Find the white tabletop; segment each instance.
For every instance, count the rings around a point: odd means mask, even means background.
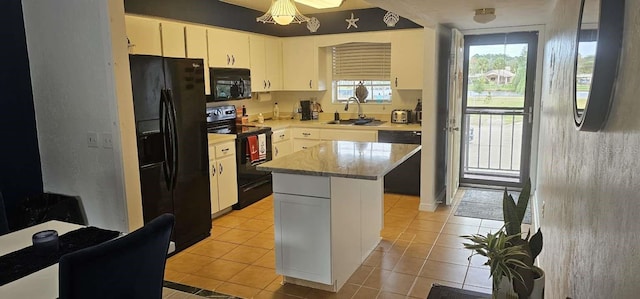
[[[0,287],[0,298],[4,299],[23,298],[28,298],[32,299],[45,298],[49,299],[58,297],[58,263]],[[32,235],[37,232],[45,230],[56,230],[59,236],[66,233],[83,227],[83,226],[54,220],[0,236],[0,256],[7,254],[32,245]]]

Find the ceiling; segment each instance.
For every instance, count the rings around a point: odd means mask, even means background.
[[[451,25],[456,28],[465,30],[474,29],[546,24],[553,8],[558,0],[434,0],[345,0],[342,6],[336,9],[324,10],[318,10],[297,3],[298,9],[304,14],[311,14],[324,12],[349,10],[376,7],[396,13],[421,25],[431,27],[438,23]],[[271,0],[219,0],[221,1],[265,12],[271,4]],[[486,24],[480,24],[473,21],[474,11],[481,8],[495,8],[497,17],[494,21]]]
[[[360,9],[376,7],[368,3],[363,0],[345,0],[343,4],[339,7],[334,9],[324,9],[320,10],[299,3],[295,3],[299,11],[303,14],[312,14],[328,12],[335,11],[339,11]],[[220,1],[256,10],[261,11],[267,11],[271,4],[271,0],[220,0]]]

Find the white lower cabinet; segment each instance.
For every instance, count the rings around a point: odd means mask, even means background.
[[[293,152],[293,142],[290,138],[290,133],[289,129],[280,129],[282,130],[277,130],[273,132],[272,137],[272,158],[274,159],[285,156]]]
[[[238,195],[236,174],[237,170],[235,155],[235,141],[209,145],[209,159],[210,188],[211,208],[212,214],[230,207],[238,201]]]
[[[284,277],[285,282],[337,292],[379,243],[383,220],[383,181],[379,179],[374,181],[337,177],[329,177],[276,173],[272,173],[273,177],[276,266],[276,272]]]

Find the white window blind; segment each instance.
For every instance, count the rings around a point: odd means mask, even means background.
[[[390,67],[391,43],[358,43],[352,43],[344,44],[332,47],[333,59],[333,81],[346,80],[390,80]]]

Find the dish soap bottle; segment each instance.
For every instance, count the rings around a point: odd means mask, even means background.
[[[273,118],[274,120],[278,120],[279,118],[279,110],[278,103],[276,102],[274,103],[273,112]]]

